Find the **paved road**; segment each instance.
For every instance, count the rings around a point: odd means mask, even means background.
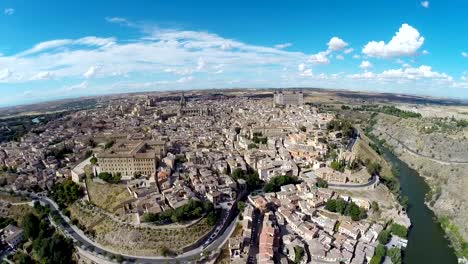
[[[349,189],[358,188],[365,188],[370,186],[378,182],[379,179],[377,175],[376,177],[374,174],[369,182],[368,182],[364,184],[335,184],[329,183],[328,186],[332,188],[334,187],[345,188],[351,188]]]
[[[446,165],[461,164],[468,164],[468,161],[458,161],[442,160],[430,157],[430,156],[423,155],[417,152],[410,148],[406,145],[403,142],[384,131],[377,129],[375,130],[378,131],[378,132],[386,134],[387,136],[395,141],[407,152],[413,155],[423,158],[428,159],[435,162]]]
[[[150,257],[130,255],[120,253],[107,248],[91,240],[79,229],[75,226],[70,224],[70,220],[67,216],[62,215],[57,204],[52,200],[46,197],[23,191],[24,192],[17,192],[24,195],[30,195],[30,197],[41,202],[41,203],[49,205],[49,206],[53,212],[57,212],[63,220],[60,224],[65,231],[67,235],[71,237],[75,240],[81,242],[82,248],[93,249],[94,252],[101,255],[121,255],[128,261],[138,263],[167,263],[173,261],[177,261],[183,263],[189,262],[199,258],[203,252],[209,252],[221,248],[227,241],[233,232],[236,226],[236,221],[232,221],[228,226],[221,229],[220,235],[208,246],[205,249],[201,246],[193,250],[192,250],[173,258],[163,257]]]

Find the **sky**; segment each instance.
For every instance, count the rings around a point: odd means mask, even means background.
[[[330,0],[304,1],[157,1],[127,0],[73,1],[54,0],[42,1],[14,0],[0,0],[0,107],[39,102],[49,100],[116,93],[167,90],[224,88],[258,88],[311,87],[401,93],[468,99],[468,0],[443,1],[393,0],[346,1]]]

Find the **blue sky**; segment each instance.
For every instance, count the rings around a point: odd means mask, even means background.
[[[391,1],[340,1],[334,0],[312,1],[256,1],[137,1],[57,1],[1,0],[0,5],[0,88],[4,94],[0,99],[0,106],[5,106],[87,95],[162,90],[245,87],[314,87],[406,93],[468,99],[468,20],[466,16],[468,1],[415,1],[411,0]]]

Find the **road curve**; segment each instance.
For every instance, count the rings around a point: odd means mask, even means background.
[[[418,153],[412,149],[410,148],[398,139],[392,136],[388,133],[379,129],[376,129],[377,132],[383,133],[391,139],[392,139],[397,142],[397,144],[401,146],[403,150],[415,156],[427,159],[444,165],[457,165],[455,164],[463,165],[467,165],[468,161],[458,161],[442,160],[434,158]]]
[[[28,195],[32,198],[48,205],[52,211],[57,212],[63,220],[60,224],[63,228],[67,235],[77,241],[80,241],[85,248],[94,248],[94,252],[100,255],[119,255],[123,257],[128,261],[138,263],[167,263],[173,261],[177,261],[182,263],[186,263],[198,259],[203,252],[207,252],[221,248],[226,242],[236,227],[236,220],[233,221],[226,227],[221,228],[222,234],[217,236],[217,238],[208,246],[204,250],[202,246],[174,257],[154,256],[156,257],[130,255],[124,254],[105,247],[91,240],[79,229],[70,223],[70,219],[61,213],[57,204],[52,200],[47,197],[41,196],[26,191],[14,192],[25,195]],[[6,191],[10,191],[3,188],[0,188],[0,190]]]

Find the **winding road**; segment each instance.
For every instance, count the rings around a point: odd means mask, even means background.
[[[394,141],[403,148],[404,151],[408,152],[408,153],[418,157],[427,159],[444,165],[456,165],[454,164],[467,165],[468,161],[458,161],[442,160],[430,157],[430,156],[423,155],[417,152],[410,148],[401,141],[398,139],[392,136],[388,133],[379,129],[375,129],[376,131],[384,134]]]
[[[208,252],[219,249],[224,246],[236,227],[236,221],[234,220],[230,222],[226,220],[226,225],[221,229],[220,234],[216,237],[214,241],[205,248],[201,246],[189,251],[175,257],[169,257],[157,256],[153,257],[147,256],[139,256],[124,254],[105,247],[93,241],[89,238],[79,229],[70,223],[70,219],[61,213],[58,206],[54,201],[47,197],[24,191],[15,192],[16,194],[29,195],[32,199],[37,200],[44,204],[48,205],[52,211],[57,213],[63,219],[59,223],[66,235],[76,241],[79,241],[82,245],[80,246],[82,250],[84,249],[90,254],[108,261],[104,256],[107,255],[119,255],[125,258],[126,262],[141,263],[168,263],[177,261],[181,263],[185,263],[194,261],[200,258],[203,252]],[[11,191],[3,188],[0,188],[3,191]],[[88,249],[93,249],[94,254]]]

